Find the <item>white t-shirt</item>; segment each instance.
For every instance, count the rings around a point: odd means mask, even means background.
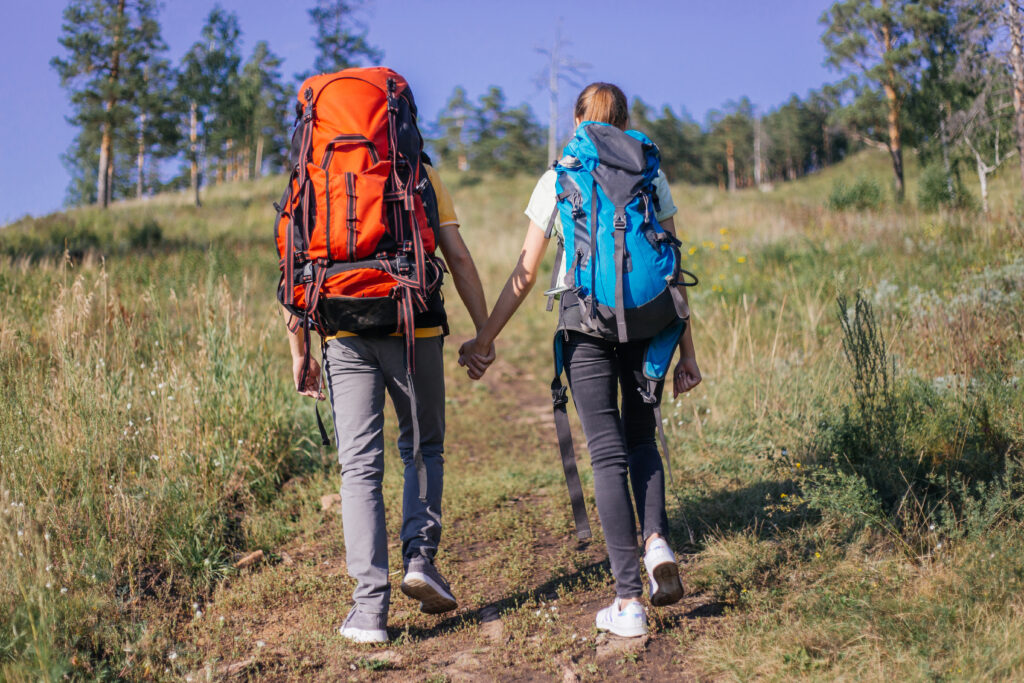
[[[546,229],[549,220],[557,204],[556,180],[557,175],[555,170],[549,169],[539,179],[534,189],[525,212],[526,216],[542,229]],[[678,210],[672,198],[667,179],[659,168],[658,175],[654,180],[653,184],[660,209],[655,216],[658,223],[675,215]],[[559,236],[563,235],[560,215],[555,218],[554,230]]]

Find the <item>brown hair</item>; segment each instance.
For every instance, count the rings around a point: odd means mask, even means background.
[[[628,124],[628,102],[622,90],[616,85],[603,82],[595,82],[585,87],[578,97],[575,106],[574,112],[575,118],[581,121],[592,121],[608,123],[625,131]]]

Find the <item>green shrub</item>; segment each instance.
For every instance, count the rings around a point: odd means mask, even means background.
[[[847,184],[845,180],[839,179],[834,183],[827,204],[829,209],[839,211],[852,209],[859,210],[877,209],[884,203],[882,187],[873,178],[860,177],[851,184]]]
[[[973,197],[964,185],[958,173],[954,173],[951,184],[948,180],[943,165],[933,164],[925,167],[920,180],[917,197],[918,207],[925,211],[936,211],[942,208],[965,209],[973,208],[976,204]]]
[[[843,333],[843,352],[849,366],[851,399],[821,421],[810,450],[811,473],[804,480],[804,496],[811,507],[833,517],[842,512],[849,520],[858,519],[864,524],[901,530],[909,540],[916,531],[950,516],[958,520],[963,510],[975,504],[978,491],[989,491],[989,482],[1000,482],[1007,470],[1008,454],[1015,453],[1015,442],[991,417],[990,406],[1007,399],[991,392],[981,379],[964,394],[940,391],[934,385],[914,376],[898,377],[870,303],[859,295],[851,308],[844,296],[838,298],[838,317]],[[992,380],[992,386],[1004,386],[997,380]]]

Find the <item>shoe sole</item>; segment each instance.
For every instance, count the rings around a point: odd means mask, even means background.
[[[384,643],[389,641],[385,630],[372,630],[340,627],[337,631],[341,636],[351,641],[359,643]]]
[[[400,586],[401,591],[409,597],[420,601],[420,611],[427,614],[439,614],[456,609],[457,603],[454,597],[449,594],[440,586],[423,573],[417,572],[410,572],[403,580]]]
[[[654,568],[652,573],[657,584],[657,590],[651,595],[651,604],[655,606],[666,606],[678,602],[683,596],[683,589],[679,575],[677,562],[663,562]]]
[[[646,628],[638,629],[621,629],[606,625],[597,625],[597,629],[600,630],[607,631],[619,637],[630,638],[640,637],[645,635],[649,632]]]

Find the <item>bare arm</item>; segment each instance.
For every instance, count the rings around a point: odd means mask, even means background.
[[[679,341],[680,357],[673,374],[673,393],[674,397],[687,392],[697,386],[702,378],[696,360],[692,334],[692,318],[688,322],[685,330]],[[673,216],[660,222],[661,228],[676,238],[676,233]],[[680,285],[679,288],[688,307],[687,288]]]
[[[478,272],[469,250],[462,238],[457,225],[445,225],[440,228],[438,235],[440,248],[451,273],[457,291],[468,311],[478,333],[487,319],[487,309],[484,292]]]
[[[307,347],[304,336],[297,331],[291,331],[291,325],[295,318],[288,310],[282,308],[283,316],[285,320],[292,360],[293,379],[297,390],[300,394],[322,400],[324,396],[321,391],[321,371],[319,363],[314,357],[310,356],[308,369],[305,364]],[[306,369],[306,377],[302,377],[303,369]]]
[[[519,307],[536,282],[539,268],[549,240],[545,237],[542,229],[531,220],[518,262],[506,283],[489,317],[475,339],[465,345],[465,351],[471,353],[481,353],[489,347]]]

